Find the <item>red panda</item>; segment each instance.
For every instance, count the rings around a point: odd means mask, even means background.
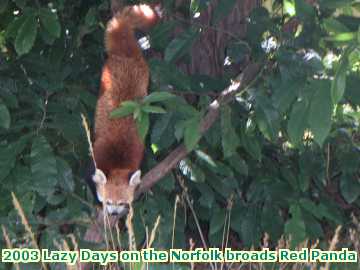
[[[156,10],[147,4],[129,6],[120,11],[108,22],[105,34],[105,46],[108,57],[102,71],[100,90],[95,112],[95,137],[93,149],[96,169],[91,181],[95,182],[97,199],[103,203],[106,212],[110,214],[121,214],[126,213],[132,200],[136,187],[140,182],[141,173],[139,169],[144,153],[144,145],[138,133],[137,128],[132,116],[114,119],[110,119],[110,113],[124,101],[141,98],[147,95],[149,79],[149,69],[134,34],[135,30],[146,31],[157,22],[159,15]]]

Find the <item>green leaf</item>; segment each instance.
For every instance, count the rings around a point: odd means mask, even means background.
[[[225,209],[223,209],[217,208],[213,213],[211,218],[210,221],[210,229],[209,234],[211,235],[216,233],[222,229],[224,225],[225,221],[226,214]]]
[[[340,187],[341,193],[342,195],[349,204],[353,203],[359,198],[360,194],[360,183],[356,177],[354,175],[350,174],[344,174],[341,178]]]
[[[57,157],[56,160],[57,169],[58,173],[59,185],[61,185],[63,189],[69,192],[73,192],[75,188],[75,184],[71,167],[69,165],[64,159]]]
[[[200,205],[209,209],[211,209],[215,200],[215,196],[214,192],[209,185],[208,185],[204,183],[198,183],[197,186],[198,189],[201,194],[201,196],[198,201],[198,202]]]
[[[18,54],[21,55],[25,54],[29,52],[33,46],[37,35],[37,30],[38,26],[37,19],[35,15],[36,14],[31,14],[31,15],[27,17],[19,29],[15,41],[15,49]]]
[[[85,17],[85,24],[90,27],[96,24],[97,20],[97,9],[93,7],[89,9]]]
[[[257,124],[260,130],[268,140],[275,140],[278,134],[278,130],[280,129],[280,124],[279,122],[280,116],[278,112],[269,98],[262,96],[258,96],[256,99],[256,112],[255,112]]]
[[[59,38],[61,33],[61,25],[60,25],[58,17],[56,13],[51,11],[49,8],[41,8],[39,13],[40,19],[42,25],[50,35],[56,38]]]
[[[348,64],[348,57],[352,50],[353,49],[349,48],[345,50],[344,54],[341,59],[340,63],[337,69],[334,80],[332,81],[331,90],[331,95],[333,103],[336,104],[341,100],[344,94],[346,86],[346,72]]]
[[[51,35],[44,27],[41,27],[39,33],[40,36],[44,43],[48,45],[53,45],[56,39],[56,38]]]
[[[190,49],[193,43],[199,34],[197,30],[190,28],[190,29],[186,31],[179,35],[171,41],[165,50],[165,53],[164,58],[166,62],[173,62],[177,60],[186,54],[190,52]]]
[[[10,38],[16,38],[17,35],[20,28],[23,24],[27,18],[28,16],[26,15],[22,15],[24,16],[18,16],[13,19],[9,24],[6,29],[6,38],[12,37]]]
[[[345,32],[343,33],[342,33],[326,37],[324,37],[324,40],[328,41],[339,42],[348,42],[354,40],[357,36],[357,32]]]
[[[262,157],[262,153],[261,146],[256,136],[251,136],[243,131],[240,134],[241,141],[241,145],[245,148],[246,152],[247,152],[256,160],[260,161]]]
[[[332,81],[331,94],[333,103],[336,104],[342,99],[346,86],[346,70],[344,69],[339,69],[336,74],[334,80]]]
[[[16,155],[14,155],[14,153],[13,144],[11,144],[6,147],[2,148],[0,148],[0,181],[1,181],[7,177],[12,169],[14,168],[16,159]]]
[[[168,147],[175,141],[174,132],[175,126],[172,124],[175,118],[173,113],[170,113],[172,112],[161,115],[156,119],[151,131],[151,143],[156,145],[160,150]]]
[[[163,177],[161,181],[160,180],[158,185],[161,187],[162,191],[163,190],[167,192],[170,192],[174,190],[175,186],[175,179],[173,174],[171,173],[170,173]]]
[[[235,5],[236,1],[237,0],[221,0],[214,10],[214,12],[212,20],[212,24],[215,24],[219,22],[219,21],[230,13]]]
[[[144,140],[147,134],[149,127],[149,116],[147,113],[141,112],[139,113],[139,117],[137,117],[136,122],[137,127],[139,135],[142,140]]]
[[[24,149],[26,146],[29,139],[29,135],[24,135],[15,142],[11,143],[9,143],[5,146],[1,146],[0,149],[0,181],[7,177],[15,165],[17,155],[21,153]]]
[[[281,169],[281,175],[283,179],[284,179],[292,186],[293,190],[298,190],[298,182],[296,177],[292,171],[289,168],[283,167]]]
[[[244,241],[244,245],[248,248],[249,248],[253,245],[257,245],[257,243],[259,243],[261,235],[261,226],[260,228],[261,220],[261,216],[259,215],[259,211],[256,207],[255,209],[248,210],[247,213],[243,218],[242,222],[241,223],[241,232],[242,240]]]
[[[237,172],[242,175],[246,177],[247,177],[249,173],[249,169],[247,164],[246,162],[239,154],[235,153],[235,154],[228,158],[227,160],[232,168]]]
[[[134,113],[135,110],[139,108],[139,104],[137,102],[131,101],[125,101],[120,104],[120,107],[114,110],[110,113],[110,118],[119,118],[127,116]]]
[[[5,104],[0,104],[0,127],[7,129],[9,129],[11,120],[10,113],[8,109]]]
[[[261,226],[263,229],[263,231],[269,233],[271,239],[278,239],[278,237],[280,237],[283,232],[284,223],[280,214],[279,215],[280,211],[277,207],[270,205],[265,205],[262,211],[261,222],[262,220]]]
[[[319,211],[319,207],[312,201],[306,198],[301,198],[299,202],[302,208],[303,208],[309,212],[314,216],[319,219],[323,218],[323,216],[321,212]]]
[[[304,223],[305,221],[306,232],[307,238],[314,239],[318,239],[324,237],[324,235],[323,230],[321,224],[317,221],[318,220],[311,215],[311,214],[306,211],[302,211],[303,217]]]
[[[355,1],[353,0],[320,0],[319,3],[322,9],[323,8],[328,8],[332,9],[345,7],[349,5]]]
[[[320,203],[318,206],[318,210],[322,215],[323,216],[330,221],[334,222],[336,224],[341,224],[345,221],[343,219],[340,211],[335,204],[336,203],[328,203],[331,201],[325,201],[324,203]]]
[[[9,0],[3,0],[2,2],[1,0],[0,7],[0,14],[1,14],[5,11],[6,11],[8,4]]]
[[[58,181],[58,176],[57,163],[52,151],[51,147],[44,136],[39,136],[34,139],[32,146],[30,155],[31,163],[31,170],[34,181],[33,188],[41,195],[46,196],[52,193],[54,188]]]
[[[150,39],[151,47],[157,50],[161,50],[162,51],[165,49],[169,42],[171,38],[172,33],[178,22],[174,21],[169,21],[168,19],[168,21],[157,24],[150,32]]]
[[[327,81],[314,81],[312,84],[312,88],[316,91],[311,101],[308,117],[309,126],[312,131],[314,136],[314,140],[321,146],[329,133],[331,128],[332,104],[330,93],[330,86]]]
[[[301,214],[301,210],[299,206],[297,205],[291,205],[290,210],[291,215],[291,219],[288,220],[285,225],[285,230],[284,230],[287,235],[291,237],[291,247],[293,248],[304,241],[306,238],[306,228]]]
[[[176,96],[170,93],[166,92],[152,92],[152,93],[145,97],[144,96],[143,102],[146,103],[151,103],[164,101],[172,98],[176,97]]]
[[[163,114],[167,112],[162,108],[163,107],[148,105],[146,105],[141,107],[141,110],[147,113],[152,113]]]
[[[309,176],[302,172],[300,172],[300,174],[298,176],[298,180],[299,186],[302,192],[304,192],[308,191],[310,184],[310,176]]]
[[[343,24],[337,20],[333,18],[325,18],[323,22],[324,27],[326,30],[327,31],[332,34],[335,33],[349,32],[349,29]]]
[[[290,115],[290,118],[288,122],[287,130],[292,144],[297,145],[301,142],[304,134],[304,132],[307,127],[307,117],[309,105],[307,101],[303,99],[294,104]]]
[[[296,15],[295,6],[295,4],[293,0],[284,0],[284,3],[283,8],[285,12],[286,13],[290,15],[291,17]]]
[[[151,70],[151,80],[153,84],[159,87],[163,87],[164,85],[169,86],[169,85],[173,86],[176,90],[181,91],[187,91],[191,90],[191,77],[185,74],[181,71],[177,69],[175,65],[156,59],[151,59],[149,62],[149,66]]]
[[[27,0],[14,0],[15,4],[20,8],[24,8],[26,4]]]
[[[314,8],[309,4],[305,2],[307,1],[301,0],[295,0],[296,15],[302,19],[306,19],[315,15]]]
[[[201,137],[199,126],[200,122],[200,117],[198,116],[196,116],[191,119],[186,121],[185,124],[184,129],[184,142],[187,149],[189,151],[193,150],[196,146]]]
[[[224,157],[227,158],[235,154],[237,149],[240,144],[240,140],[237,134],[236,133],[231,120],[231,109],[230,107],[226,105],[227,106],[222,106],[221,111],[221,128],[222,146]]]

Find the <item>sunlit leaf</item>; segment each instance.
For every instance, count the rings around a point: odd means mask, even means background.
[[[134,113],[134,112],[138,107],[139,109],[139,105],[137,102],[131,101],[125,101],[120,104],[120,107],[114,110],[110,113],[110,117],[113,118],[119,118],[127,116]]]
[[[176,96],[172,94],[167,92],[153,92],[147,96],[142,100],[146,103],[148,103],[159,102],[167,100]]]
[[[142,111],[146,112],[147,113],[151,113],[162,114],[167,112],[162,108],[162,107],[150,105],[146,105],[141,107]]]

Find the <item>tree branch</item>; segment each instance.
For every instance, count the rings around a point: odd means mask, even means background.
[[[218,117],[221,105],[228,103],[234,99],[235,95],[244,90],[257,76],[260,70],[260,64],[250,63],[243,72],[234,80],[232,84],[222,91],[218,98],[209,104],[206,115],[205,115],[200,124],[200,132],[202,135],[211,127]],[[173,168],[174,168],[181,159],[185,158],[188,152],[184,144],[182,144],[177,147],[162,161],[147,173],[145,174],[143,178],[140,186],[135,197],[136,198],[142,193],[146,192],[171,170]]]

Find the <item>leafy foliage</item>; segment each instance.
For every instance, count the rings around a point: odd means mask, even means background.
[[[174,228],[176,248],[186,247],[186,234],[197,235],[196,220],[183,205],[178,207],[173,225],[175,198],[183,189],[178,180],[183,181],[207,240],[213,245],[221,245],[229,214],[231,231],[244,247],[258,246],[264,233],[268,233],[273,246],[282,235],[290,235],[294,246],[307,239],[324,241],[327,230],[350,223],[350,214],[360,208],[360,138],[359,134],[360,108],[360,50],[359,13],[355,1],[321,0],[314,6],[304,1],[273,1],[270,10],[260,6],[252,11],[247,22],[247,33],[241,39],[235,35],[229,35],[226,46],[230,68],[223,67],[221,76],[187,73],[183,67],[199,56],[190,51],[206,29],[196,24],[191,26],[171,17],[168,22],[159,24],[150,34],[152,49],[164,55],[164,60],[150,56],[151,82],[150,95],[141,100],[125,101],[110,117],[134,117],[147,149],[143,170],[148,171],[165,157],[178,143],[184,142],[188,151],[193,150],[177,167],[154,187],[152,193],[136,202],[134,223],[138,244],[144,240],[146,229],[152,227],[158,215],[162,217],[154,247],[170,248]],[[18,245],[22,245],[23,228],[11,202],[11,191],[17,195],[33,228],[39,228],[39,240],[42,246],[53,246],[53,240],[72,232],[81,240],[94,212],[91,194],[82,178],[89,160],[88,146],[80,115],[84,114],[92,123],[101,69],[105,56],[102,42],[105,23],[109,16],[109,1],[63,1],[3,1],[0,5],[0,193],[0,219]],[[245,92],[228,105],[222,107],[218,121],[202,137],[199,126],[209,102],[234,79],[233,69],[240,73],[239,65],[250,58],[264,66],[259,79]],[[166,2],[166,12],[173,13],[179,12],[186,18],[205,11],[210,1],[191,1],[191,5],[178,7],[172,0]],[[213,31],[230,14],[236,1],[219,1],[210,24]]]

